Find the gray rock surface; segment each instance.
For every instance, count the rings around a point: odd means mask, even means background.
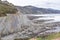
[[[2,32],[3,30],[2,36],[2,40],[14,40],[16,38],[29,38],[42,35],[43,34],[45,34],[48,32],[44,32],[48,30],[54,29],[54,27],[60,26],[60,22],[46,23],[40,24],[36,24],[32,22],[32,21],[27,18],[27,15],[25,15],[20,12],[19,12],[15,14],[7,14],[7,16],[5,17],[1,17],[0,20],[0,32]],[[48,34],[51,33],[50,31]],[[42,34],[41,34],[41,33],[42,33]]]

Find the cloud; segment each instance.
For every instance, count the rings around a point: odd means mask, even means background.
[[[14,4],[15,5],[23,6],[27,5],[31,5],[39,7],[50,8],[60,9],[60,0],[7,0],[10,2]]]
[[[48,0],[7,0],[10,2],[16,5],[21,5],[22,6],[27,5],[31,5],[40,4]]]

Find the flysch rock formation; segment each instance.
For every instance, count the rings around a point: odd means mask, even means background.
[[[19,12],[15,14],[7,14],[7,16],[6,17],[0,17],[0,34],[2,32],[1,36],[2,35],[3,38],[5,35],[13,34],[14,33],[20,32],[24,30],[24,28],[28,28],[29,25],[31,24],[30,20],[28,20],[28,18],[26,17],[26,15],[24,15],[21,13]],[[8,40],[7,38],[6,40]],[[26,27],[25,27],[26,26]],[[11,37],[11,36],[10,36]],[[5,40],[5,39],[4,40]]]
[[[13,32],[19,30],[20,30],[22,24],[25,25],[29,25],[29,21],[27,24],[27,19],[25,15],[23,17],[22,14],[18,13],[20,14],[7,14],[7,16],[5,17],[0,17],[0,31],[4,29],[3,33],[4,32],[5,33],[6,32],[7,34],[7,30],[9,32]]]
[[[7,16],[5,17],[0,17],[0,33],[3,33],[1,34],[2,36],[2,40],[14,40],[16,38],[29,38],[37,36],[40,36],[40,33],[45,34],[43,33],[41,32],[45,32],[47,30],[54,29],[52,28],[58,25],[60,26],[59,24],[60,24],[59,22],[55,23],[49,23],[41,25],[39,24],[35,24],[28,19],[26,15],[22,14],[19,10],[18,13],[14,14],[7,14]]]

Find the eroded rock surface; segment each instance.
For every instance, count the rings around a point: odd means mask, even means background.
[[[0,32],[2,32],[2,39],[5,40],[12,40],[16,38],[29,38],[42,35],[42,34],[46,34],[47,32],[45,31],[49,30],[54,29],[54,27],[60,26],[60,22],[48,23],[44,24],[46,23],[40,24],[35,24],[30,20],[28,19],[26,15],[25,15],[20,12],[19,12],[15,14],[7,14],[7,16],[5,17],[1,17],[0,20]],[[49,33],[51,33],[50,31]]]

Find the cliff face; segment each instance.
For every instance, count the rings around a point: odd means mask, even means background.
[[[4,28],[3,34],[5,34],[8,33],[6,34],[16,32],[22,30],[21,26],[26,25],[30,25],[29,21],[26,16],[20,13],[15,13],[17,14],[7,14],[7,16],[5,17],[0,17],[0,30],[1,32]]]

